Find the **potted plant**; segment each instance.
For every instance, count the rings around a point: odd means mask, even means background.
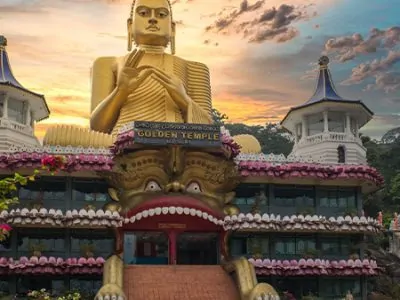
[[[86,243],[88,244],[84,244],[81,246],[81,250],[84,257],[89,258],[94,257],[94,251],[95,247],[93,243]]]
[[[32,244],[29,246],[30,250],[31,251],[33,256],[40,257],[42,255],[42,251],[46,250],[45,249],[45,247],[43,243],[38,243],[36,244]]]
[[[353,208],[348,208],[344,211],[344,215],[346,216],[349,216],[353,217],[357,216],[357,209]]]
[[[263,258],[262,251],[261,243],[260,243],[259,239],[253,237],[249,239],[250,247],[250,251],[252,258],[256,259],[260,259]]]
[[[313,207],[309,207],[301,210],[296,211],[298,212],[296,213],[304,216],[309,215],[314,215],[315,213],[315,209]]]
[[[303,253],[303,258],[306,259],[313,259],[319,256],[319,251],[315,249],[306,249]]]
[[[41,289],[39,290],[35,290],[28,292],[27,297],[29,299],[47,300],[51,300],[51,296],[49,292],[45,289]]]
[[[84,209],[87,211],[92,210],[96,211],[96,206],[90,204],[86,204],[88,205],[85,205]]]

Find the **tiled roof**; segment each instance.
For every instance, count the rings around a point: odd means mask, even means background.
[[[208,266],[192,265],[188,266],[184,265],[170,266],[131,265],[125,267],[124,280],[125,293],[128,300],[239,300],[239,293],[233,279],[223,270],[221,266]]]

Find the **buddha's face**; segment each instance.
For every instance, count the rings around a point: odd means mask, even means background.
[[[167,0],[137,0],[134,7],[134,18],[132,26],[133,38],[138,45],[143,44],[159,46],[168,46],[172,32],[172,23],[170,7]]]

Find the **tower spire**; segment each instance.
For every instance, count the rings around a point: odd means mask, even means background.
[[[340,96],[336,90],[328,67],[329,63],[329,59],[327,56],[323,56],[318,59],[319,68],[319,72],[316,86],[315,91],[313,95],[305,104],[309,104],[314,103],[325,100],[333,100],[344,101],[345,99]]]
[[[13,86],[18,88],[25,89],[24,88],[18,81],[13,74],[8,56],[6,49],[7,45],[7,40],[4,35],[0,35],[0,83],[13,85]]]

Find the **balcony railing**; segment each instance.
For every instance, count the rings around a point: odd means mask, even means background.
[[[305,137],[302,137],[295,147],[296,146],[300,146],[313,145],[324,142],[354,142],[359,144],[362,145],[362,142],[360,138],[348,133],[328,132],[325,132]]]
[[[9,129],[26,134],[31,135],[33,134],[33,130],[32,127],[4,118],[0,118],[0,128],[5,128]]]

